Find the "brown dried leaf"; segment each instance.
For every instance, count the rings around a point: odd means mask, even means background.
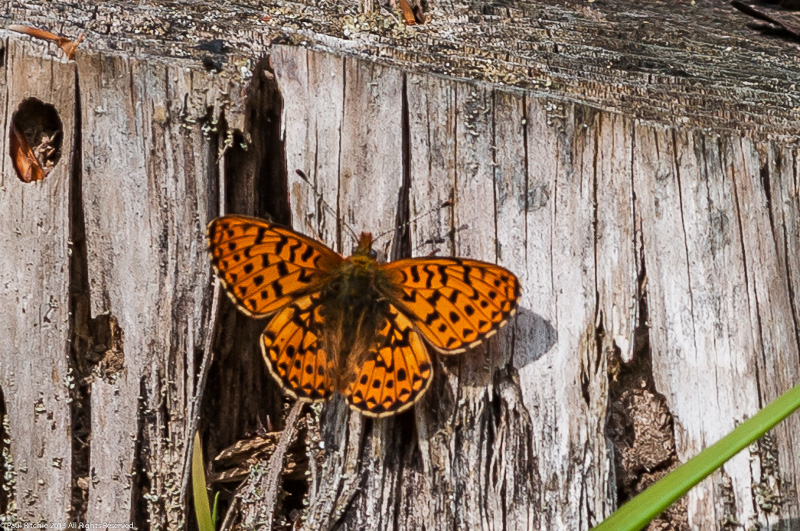
[[[10,146],[12,161],[19,178],[26,183],[42,180],[44,178],[44,174],[37,159],[30,147],[27,139],[23,133],[19,130],[12,119],[10,135]]]
[[[84,34],[82,34],[74,41],[68,38],[59,36],[45,30],[22,25],[10,25],[8,29],[21,33],[26,34],[32,37],[53,42],[62,49],[69,60],[74,60],[77,49],[84,38]]]
[[[425,24],[425,18],[421,6],[417,5],[411,6],[407,0],[399,0],[400,7],[402,11],[404,20],[407,25]]]
[[[265,449],[271,451],[276,445],[280,432],[269,433],[264,437],[260,436],[238,441],[220,452],[213,460],[216,465],[227,466],[244,461],[254,455]]]

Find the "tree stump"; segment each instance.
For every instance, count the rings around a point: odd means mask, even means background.
[[[94,4],[91,10],[47,3],[6,4],[4,21],[87,37],[71,62],[51,43],[3,31],[3,108],[0,262],[0,405],[1,523],[109,522],[145,529],[194,528],[187,472],[196,420],[208,459],[240,439],[273,431],[264,467],[256,466],[236,499],[222,486],[230,525],[276,529],[588,529],[652,481],[715,441],[799,380],[800,348],[796,286],[800,282],[797,45],[751,31],[743,14],[716,2],[697,0],[694,4],[561,1],[424,5],[427,24],[409,27],[390,9],[359,15],[356,3],[277,1],[266,8],[253,1],[234,5]],[[350,411],[340,396],[323,405],[292,409],[290,430],[283,431],[289,405],[263,365],[257,339],[266,322],[247,318],[219,293],[205,252],[205,225],[222,212],[267,216],[348,255],[354,244],[350,229],[380,235],[374,247],[390,259],[439,253],[496,262],[517,273],[524,288],[517,315],[494,339],[457,357],[434,356],[434,381],[422,400],[406,413],[376,421]],[[800,529],[798,418],[796,414],[699,485],[655,523],[652,529]],[[58,135],[57,159],[43,180],[26,184],[17,178],[11,156],[11,128]]]

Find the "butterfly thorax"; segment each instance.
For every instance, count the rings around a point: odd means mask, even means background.
[[[386,275],[373,255],[371,248],[372,237],[367,233],[363,233],[358,247],[351,257],[344,261],[332,274],[322,293],[321,309],[325,325],[322,337],[324,350],[328,353],[328,368],[333,377],[334,387],[343,393],[355,379],[357,371],[368,357],[369,349],[379,328],[383,323],[387,302],[381,294],[382,290],[387,283]]]

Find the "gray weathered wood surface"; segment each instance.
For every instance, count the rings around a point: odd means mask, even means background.
[[[518,316],[495,340],[460,357],[437,358],[434,384],[412,413],[374,422],[350,413],[340,400],[306,413],[311,460],[307,483],[286,485],[290,495],[275,507],[276,525],[292,518],[309,528],[587,529],[613,510],[619,494],[626,495],[707,446],[799,380],[800,354],[796,287],[800,279],[800,205],[797,163],[799,46],[750,32],[742,15],[717,2],[631,4],[608,2],[439,3],[429,7],[430,24],[406,28],[387,11],[362,16],[343,3],[94,5],[90,8],[6,2],[4,20],[88,36],[74,63],[67,63],[53,45],[3,32],[2,224],[0,385],[9,417],[18,517],[24,521],[133,521],[139,528],[172,529],[187,525],[187,504],[180,498],[193,403],[206,342],[215,346],[199,423],[209,454],[264,426],[281,426],[281,400],[262,365],[256,341],[263,322],[248,321],[225,300],[214,307],[212,275],[204,253],[204,225],[221,211],[273,216],[347,254],[354,243],[342,224],[384,235],[377,246],[388,255],[452,254],[496,261],[519,274],[524,288]],[[709,530],[737,523],[749,529],[800,529],[798,419],[796,415],[695,489],[658,525]],[[64,125],[63,157],[42,183],[21,184],[10,169],[7,134],[11,113],[30,95],[56,106]],[[194,47],[216,37],[224,40],[228,50],[205,52]],[[219,74],[202,67],[203,55],[220,64]],[[293,174],[305,170],[314,187]],[[407,234],[395,228],[411,218]]]
[[[70,155],[75,145],[75,65],[43,56],[37,48],[19,40],[4,40],[3,107],[15,106],[33,96],[58,108],[63,125],[62,160],[41,184],[22,186],[10,164],[8,137],[10,115],[5,115],[2,148],[2,230],[0,238],[4,259],[0,261],[2,283],[2,344],[0,356],[0,377],[11,433],[19,515],[29,521],[42,513],[52,520],[65,521],[70,510],[72,473],[71,415],[68,401],[73,371],[68,362],[70,346],[70,272],[71,174]],[[13,76],[17,71],[25,71],[27,76]],[[14,433],[22,434],[18,443]]]

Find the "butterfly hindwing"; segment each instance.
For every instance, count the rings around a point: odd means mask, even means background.
[[[384,267],[393,285],[394,294],[388,294],[395,299],[399,309],[409,316],[414,325],[437,350],[450,354],[462,352],[494,334],[514,314],[520,291],[519,281],[513,273],[497,265],[475,260],[456,258],[414,258],[388,263]]]
[[[272,374],[287,394],[305,401],[314,401],[327,399],[333,391],[331,376],[331,369],[328,365],[328,356],[322,346],[323,322],[320,310],[321,293],[317,292],[292,302],[276,313],[270,321],[261,336],[262,352],[264,360]]]
[[[389,305],[384,322],[370,350],[368,359],[360,368],[355,380],[344,393],[350,406],[368,416],[382,417],[398,413],[412,406],[426,391],[431,381],[432,371],[431,360],[424,344],[409,320],[393,306]]]
[[[212,262],[228,294],[241,310],[251,316],[262,317],[271,313],[300,296],[310,292],[323,283],[331,271],[343,262],[342,257],[322,244],[288,229],[273,224],[264,220],[242,216],[224,216],[209,223],[207,231],[208,247]]]

